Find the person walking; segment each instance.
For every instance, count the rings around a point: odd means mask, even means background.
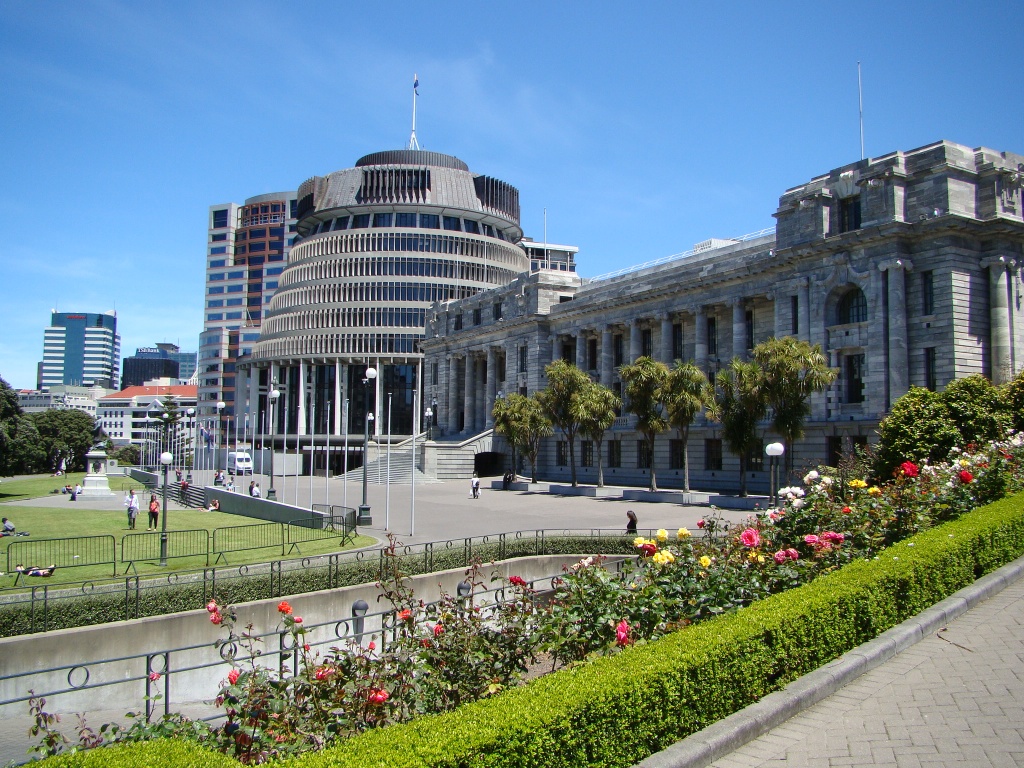
[[[128,526],[129,530],[135,530],[135,521],[140,509],[140,503],[138,498],[135,493],[134,489],[130,489],[129,496],[125,498],[125,505],[127,509],[128,521]]]
[[[152,494],[148,509],[149,521],[149,526],[147,530],[153,531],[158,529],[160,507],[155,494]]]
[[[637,531],[638,519],[636,513],[632,510],[627,510],[627,518],[626,535],[636,535]]]
[[[471,492],[472,498],[477,499],[479,498],[480,490],[480,482],[479,478],[475,472],[474,472],[472,476],[471,483]]]

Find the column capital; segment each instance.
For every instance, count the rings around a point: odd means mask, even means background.
[[[1012,271],[1015,271],[1019,265],[1017,260],[1009,256],[1004,255],[1000,255],[984,259],[979,263],[983,268],[1000,267],[1008,268]]]
[[[908,272],[913,270],[913,262],[906,258],[895,258],[883,261],[878,264],[878,269],[881,271],[893,271],[902,269]]]

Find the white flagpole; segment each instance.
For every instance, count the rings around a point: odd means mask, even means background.
[[[415,532],[415,486],[416,452],[416,416],[419,406],[419,393],[418,389],[414,391],[413,416],[413,423],[411,447],[412,447],[412,461],[410,503],[410,536],[413,536]]]
[[[416,105],[418,93],[418,74],[414,74],[413,97],[412,124],[412,128],[410,140],[408,147],[409,150],[419,150],[420,148],[416,135]]]
[[[287,460],[288,453],[287,450],[288,424],[289,421],[287,409],[285,409],[284,416],[283,449],[282,453],[285,464],[282,468],[282,479],[281,498],[283,502],[286,498]],[[272,442],[271,450],[274,451],[273,440]],[[284,407],[284,400],[282,397],[282,407]]]
[[[390,508],[390,480],[391,458],[392,413],[392,393],[388,392],[388,434],[387,465],[386,505],[385,510],[385,530],[390,530],[389,518]]]
[[[313,500],[313,488],[315,461],[315,432],[316,428],[315,415],[315,399],[311,398],[310,431],[311,442],[310,449],[310,455],[311,459],[310,463],[309,486],[309,501],[310,509],[312,509]]]
[[[349,401],[347,397],[344,402],[343,420],[344,438],[343,471],[343,506],[347,508],[347,477],[348,469],[347,465],[349,448],[349,438],[348,419]]]
[[[864,147],[863,104],[862,85],[861,68],[861,62],[857,61],[858,77],[859,112],[860,134],[860,139],[861,159],[863,160],[865,156]]]
[[[330,486],[329,482],[330,476],[330,438],[332,431],[332,424],[330,416],[331,412],[331,403],[328,401],[326,405],[327,411],[325,442],[325,479],[326,503],[330,508]]]

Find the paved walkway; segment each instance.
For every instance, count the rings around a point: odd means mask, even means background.
[[[910,768],[925,766],[1001,767],[1024,766],[1024,578],[1023,558],[929,610],[840,659],[831,672],[819,669],[786,689],[642,762],[643,768],[715,768],[896,766]],[[844,666],[853,680],[806,709],[799,703],[843,676]],[[760,730],[757,724],[774,718],[781,723],[747,743],[742,733]],[[924,637],[885,662],[886,647],[911,643],[915,634]],[[982,600],[998,580],[1013,582],[993,596]],[[732,742],[733,750],[711,763],[708,754],[721,753]],[[954,619],[948,619],[974,600],[980,601]],[[787,707],[799,713],[783,720]],[[857,667],[870,669],[861,675]]]

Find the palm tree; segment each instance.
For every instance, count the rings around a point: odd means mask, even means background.
[[[549,385],[535,395],[549,421],[563,432],[568,443],[570,461],[572,486],[577,486],[575,454],[575,440],[583,413],[579,401],[580,395],[592,384],[588,375],[575,366],[563,360],[557,360],[545,367]]]
[[[621,400],[608,388],[592,382],[578,398],[581,413],[579,423],[579,434],[596,443],[597,462],[597,487],[604,487],[603,473],[602,450],[604,434],[612,425],[616,417],[616,410],[621,406]]]
[[[494,430],[506,438],[513,450],[512,462],[514,471],[518,471],[517,450],[531,462],[532,482],[537,483],[536,462],[542,438],[551,434],[551,425],[535,397],[529,397],[514,393],[496,400],[493,411]]]
[[[650,477],[649,490],[657,491],[654,455],[655,436],[668,428],[663,399],[663,389],[668,379],[669,369],[665,364],[643,355],[630,365],[625,365],[620,368],[620,377],[625,383],[626,409],[637,416],[637,429],[644,437],[650,462]]]
[[[716,378],[714,400],[709,404],[708,415],[722,424],[724,438],[731,452],[739,456],[740,468],[740,497],[747,497],[747,480],[746,475],[748,454],[759,445],[757,426],[767,413],[767,401],[761,368],[755,362],[745,362],[735,357],[728,367],[721,371]]]
[[[713,391],[704,372],[691,361],[684,363],[678,359],[675,366],[670,372],[664,390],[664,397],[669,424],[679,430],[683,445],[684,487],[685,492],[690,492],[688,448],[689,429],[696,417],[713,399]]]
[[[810,413],[809,399],[813,393],[823,391],[834,382],[838,372],[829,366],[820,346],[790,337],[769,339],[757,345],[753,351],[752,358],[762,370],[765,395],[772,414],[772,429],[783,438],[787,453],[787,467],[791,472],[793,464],[793,443],[803,435],[805,422]]]

